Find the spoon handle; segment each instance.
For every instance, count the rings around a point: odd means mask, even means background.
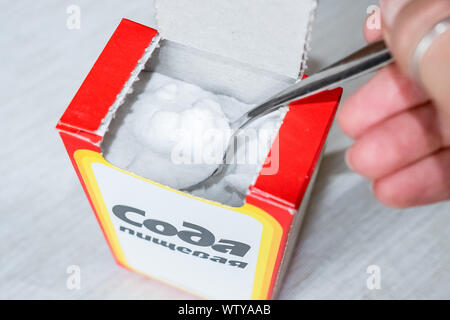
[[[334,89],[344,82],[351,80],[379,69],[393,62],[393,58],[384,41],[379,41],[368,45],[343,59],[331,65],[311,76],[299,81],[248,112],[232,123],[232,127],[236,129],[241,128],[253,121],[265,115],[277,110],[293,101],[310,96],[326,89]]]

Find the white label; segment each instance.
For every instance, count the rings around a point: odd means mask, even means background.
[[[172,284],[202,297],[213,299],[251,299],[256,267],[263,228],[262,224],[251,216],[220,206],[199,200],[129,175],[101,163],[93,163],[92,168],[113,226],[128,264],[133,268],[150,276]]]

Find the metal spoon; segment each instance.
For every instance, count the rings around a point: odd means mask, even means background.
[[[261,104],[252,109],[230,124],[233,133],[229,140],[227,148],[224,153],[223,160],[217,169],[206,179],[186,189],[188,191],[195,189],[214,177],[221,175],[225,170],[230,161],[229,160],[230,155],[234,156],[235,149],[234,144],[235,139],[244,128],[254,121],[283,107],[296,100],[310,96],[325,90],[337,88],[340,84],[377,70],[393,62],[393,58],[385,43],[382,40],[368,45],[343,59],[323,69],[315,74],[295,83],[295,84],[280,92]]]

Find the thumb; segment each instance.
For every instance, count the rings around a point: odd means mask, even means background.
[[[446,126],[450,126],[450,28],[435,38],[430,46],[420,60],[417,69],[417,73],[410,69],[412,58],[420,41],[437,23],[450,16],[450,0],[380,0],[381,9],[383,20],[383,30],[386,41],[392,52],[400,68],[406,73],[421,78],[416,80],[420,82],[441,113],[446,122]]]

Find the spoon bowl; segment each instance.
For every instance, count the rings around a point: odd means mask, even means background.
[[[222,161],[214,172],[206,179],[186,189],[188,191],[195,189],[218,176],[223,175],[234,156],[236,139],[245,127],[256,120],[287,106],[292,102],[318,93],[322,91],[336,88],[343,83],[354,79],[377,70],[393,62],[393,58],[384,41],[379,41],[366,46],[343,59],[325,68],[313,75],[297,82],[293,85],[273,96],[266,101],[252,109],[237,119],[231,122],[230,126],[233,132],[229,140],[223,156]]]

